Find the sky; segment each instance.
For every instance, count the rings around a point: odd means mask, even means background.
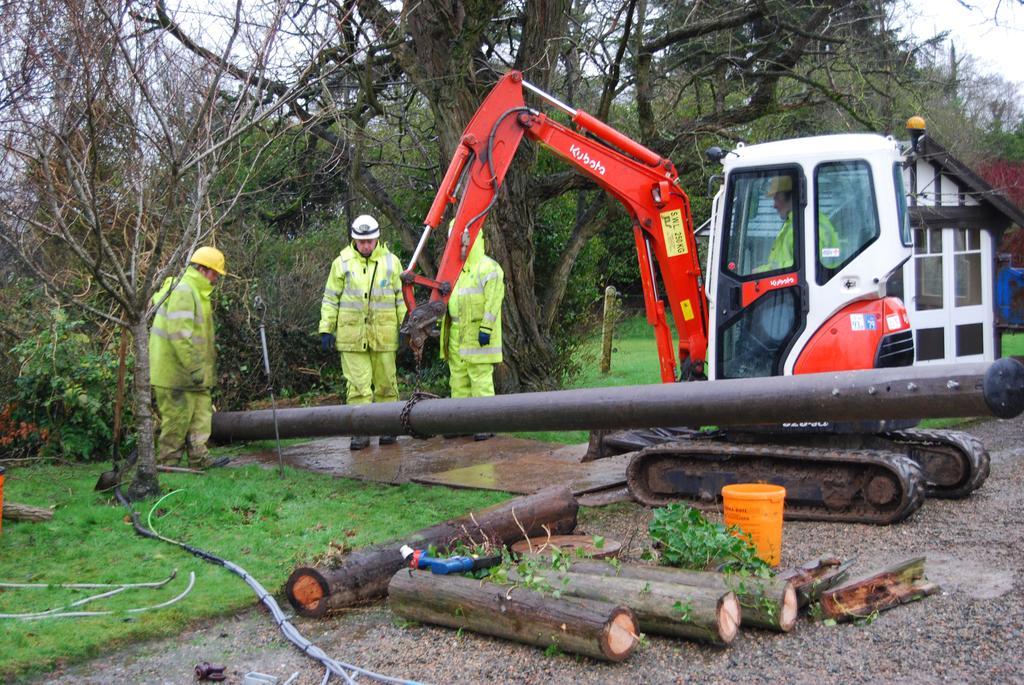
[[[919,38],[929,37],[947,29],[956,46],[958,55],[969,54],[977,59],[982,70],[1000,74],[1009,81],[1017,82],[1018,93],[1024,92],[1024,1],[1019,0],[911,0],[912,11],[916,18],[913,22],[911,31]]]

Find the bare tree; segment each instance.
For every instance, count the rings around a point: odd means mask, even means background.
[[[0,56],[0,76],[6,96],[0,104],[4,185],[0,193],[0,238],[41,282],[65,300],[132,334],[135,363],[133,397],[139,455],[136,477],[126,492],[137,499],[160,490],[155,469],[148,350],[148,324],[158,304],[150,300],[166,278],[180,277],[188,257],[198,244],[218,242],[218,230],[237,200],[247,169],[236,168],[240,138],[297,95],[283,90],[268,100],[265,82],[255,75],[270,62],[279,46],[283,5],[260,6],[259,23],[243,16],[241,2],[224,19],[225,32],[218,38],[220,55],[242,55],[251,67],[230,74],[215,61],[195,54],[135,17],[132,2],[96,0],[13,0],[5,4],[6,45]],[[216,183],[220,175],[236,173],[233,184]]]

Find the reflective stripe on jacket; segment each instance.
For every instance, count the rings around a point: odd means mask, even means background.
[[[190,266],[175,286],[176,277],[168,277],[150,302],[156,304],[163,300],[156,312],[150,329],[149,348],[151,384],[160,387],[186,389],[209,389],[215,385],[216,365],[215,334],[211,300],[212,285],[194,266]]]
[[[398,328],[407,313],[402,294],[400,275],[401,264],[382,242],[378,243],[369,258],[364,258],[352,244],[345,247],[331,265],[323,296],[319,332],[334,334],[338,351],[396,351],[398,347]]]
[[[498,363],[502,361],[501,309],[504,296],[504,278],[503,271],[499,264],[485,254],[483,233],[479,233],[470,251],[449,301],[441,332],[441,359],[448,359],[451,353],[459,354],[467,363]],[[485,346],[479,345],[478,334],[482,330],[490,333],[489,343]]]

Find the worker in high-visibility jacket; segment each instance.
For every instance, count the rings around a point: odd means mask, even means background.
[[[766,195],[773,199],[773,207],[783,223],[773,242],[766,262],[754,269],[752,273],[757,273],[795,267],[795,260],[793,226],[793,187],[792,178],[788,175],[774,176],[769,183]],[[839,265],[843,259],[841,252],[839,235],[828,216],[823,212],[818,212],[818,238],[820,245],[819,259],[825,268],[833,268]]]
[[[336,349],[340,354],[342,371],[347,384],[346,400],[349,405],[398,401],[396,359],[399,342],[399,327],[407,311],[402,295],[401,264],[380,239],[379,223],[371,215],[361,215],[351,224],[351,241],[333,262],[326,283],[322,302],[319,329],[322,351]],[[369,446],[368,436],[352,436],[349,449],[359,450]],[[383,445],[396,443],[395,435],[381,435],[378,442]]]
[[[211,297],[212,290],[219,277],[226,274],[225,258],[221,250],[205,246],[196,249],[184,274],[167,278],[151,300],[157,308],[152,324],[149,338],[150,376],[160,417],[160,430],[157,442],[157,463],[163,465],[175,466],[186,451],[188,466],[195,468],[205,468],[226,463],[226,458],[212,462],[206,444],[211,433],[212,407],[211,390],[215,386],[216,368],[215,334]]]
[[[480,231],[468,254],[449,301],[441,329],[440,351],[442,359],[446,359],[449,365],[451,394],[453,398],[494,396],[493,367],[502,361],[501,309],[504,296],[504,274],[499,264],[485,254],[484,236]],[[490,433],[476,433],[473,439],[484,440],[494,436]]]

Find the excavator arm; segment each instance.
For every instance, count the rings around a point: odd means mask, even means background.
[[[686,376],[701,376],[707,348],[707,302],[704,294],[688,197],[679,186],[674,164],[583,111],[572,109],[524,81],[520,72],[511,71],[498,82],[476,112],[465,131],[424,222],[424,231],[403,277],[403,293],[410,315],[402,331],[408,334],[413,351],[420,355],[425,338],[434,332],[470,250],[494,202],[506,172],[524,136],[546,146],[617,199],[632,219],[647,318],[655,333],[663,383],[676,380],[675,354],[665,309],[672,313],[680,338],[677,352]],[[435,279],[415,273],[416,263],[432,231],[437,229],[449,204],[456,204],[454,220]],[[568,114],[581,132],[563,125],[524,104],[524,86]],[[416,284],[430,289],[429,301],[418,306],[412,290]],[[654,264],[658,265],[665,293],[660,294]]]

